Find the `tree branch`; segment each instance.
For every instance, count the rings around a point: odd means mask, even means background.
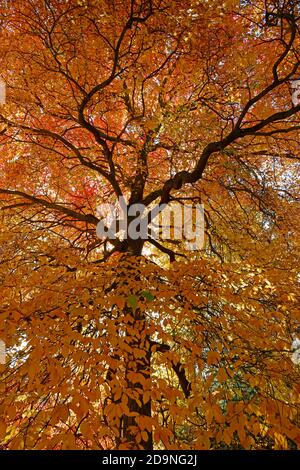
[[[89,223],[96,226],[99,221],[98,218],[91,214],[81,214],[73,210],[59,204],[52,202],[47,201],[41,198],[22,192],[23,191],[4,189],[0,188],[0,194],[6,194],[20,197],[28,200],[35,204],[37,204],[49,209],[69,216],[79,221]]]
[[[187,378],[183,364],[181,362],[177,361],[176,362],[172,361],[172,367],[178,378],[178,380],[184,394],[185,398],[189,398],[191,394],[191,384]],[[151,341],[151,347],[155,347],[155,351],[163,353],[168,352],[172,349],[169,345],[165,344],[161,344],[157,342],[153,341]]]

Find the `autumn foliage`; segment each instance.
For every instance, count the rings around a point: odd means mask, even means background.
[[[292,80],[299,77],[300,13],[298,2],[291,0],[63,0],[0,0],[0,77],[6,82],[6,103],[0,106],[0,339],[6,344],[6,363],[0,366],[0,449],[295,449],[300,447],[300,361],[293,359],[292,343],[300,334],[299,296],[299,105],[292,104]],[[179,240],[100,240],[96,234],[100,203],[114,203],[122,195],[129,205],[141,203],[148,207],[173,201],[205,204],[205,247],[189,252]]]

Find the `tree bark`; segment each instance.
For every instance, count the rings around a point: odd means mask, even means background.
[[[139,428],[139,417],[151,417],[151,397],[147,395],[147,400],[145,403],[145,391],[151,390],[151,344],[149,335],[147,333],[147,327],[144,315],[138,308],[132,315],[132,321],[129,326],[133,328],[134,334],[128,334],[127,338],[127,342],[133,352],[128,354],[126,372],[125,376],[127,388],[134,390],[135,398],[130,397],[128,401],[128,406],[130,413],[135,413],[137,416],[124,416],[123,423],[123,438],[131,449],[138,449],[149,450],[153,449],[153,441],[152,432],[144,429],[143,436],[137,431]],[[140,436],[137,441],[137,435]]]

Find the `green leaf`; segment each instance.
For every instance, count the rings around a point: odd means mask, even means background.
[[[143,291],[141,294],[142,296],[146,298],[146,300],[150,302],[154,300],[155,299],[155,295],[154,297],[149,291]]]
[[[131,306],[135,311],[138,305],[138,299],[136,295],[130,295],[127,300],[127,304],[130,308]]]

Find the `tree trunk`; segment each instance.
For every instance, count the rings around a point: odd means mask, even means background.
[[[131,449],[140,449],[149,450],[153,449],[153,440],[151,431],[144,430],[142,434],[138,429],[140,429],[139,422],[139,418],[147,417],[151,417],[151,397],[149,393],[146,396],[148,401],[145,401],[145,392],[151,390],[151,346],[150,339],[146,332],[147,328],[144,316],[138,308],[132,315],[132,324],[128,325],[133,327],[134,334],[127,336],[127,343],[132,349],[132,353],[128,354],[126,372],[126,380],[127,388],[132,390],[135,396],[129,398],[128,405],[130,413],[134,412],[137,416],[124,416],[123,423],[123,437]]]
[[[147,332],[147,323],[144,312],[139,309],[141,308],[126,305],[120,315],[120,325],[123,324],[124,342],[126,346],[122,352],[122,357],[112,356],[122,364],[122,371],[110,368],[107,378],[108,382],[112,384],[111,389],[113,391],[119,372],[125,380],[124,390],[121,395],[128,395],[128,403],[127,401],[128,412],[120,417],[119,434],[116,445],[117,448],[125,448],[147,450],[153,450],[153,441],[152,432],[149,428],[149,420],[146,429],[141,423],[140,418],[143,422],[143,417],[151,418],[151,340]],[[143,240],[128,240],[126,252],[131,256],[140,256],[143,245]],[[128,298],[131,294],[139,296],[137,291],[129,284],[128,280],[120,279],[119,281],[123,286],[128,284]],[[122,396],[116,400],[112,392],[111,401],[116,404],[122,402]],[[139,278],[134,272],[129,270],[128,273],[133,274],[133,278],[138,285]],[[145,392],[149,392],[146,394],[147,402],[145,398]],[[135,415],[127,416],[132,413]]]

